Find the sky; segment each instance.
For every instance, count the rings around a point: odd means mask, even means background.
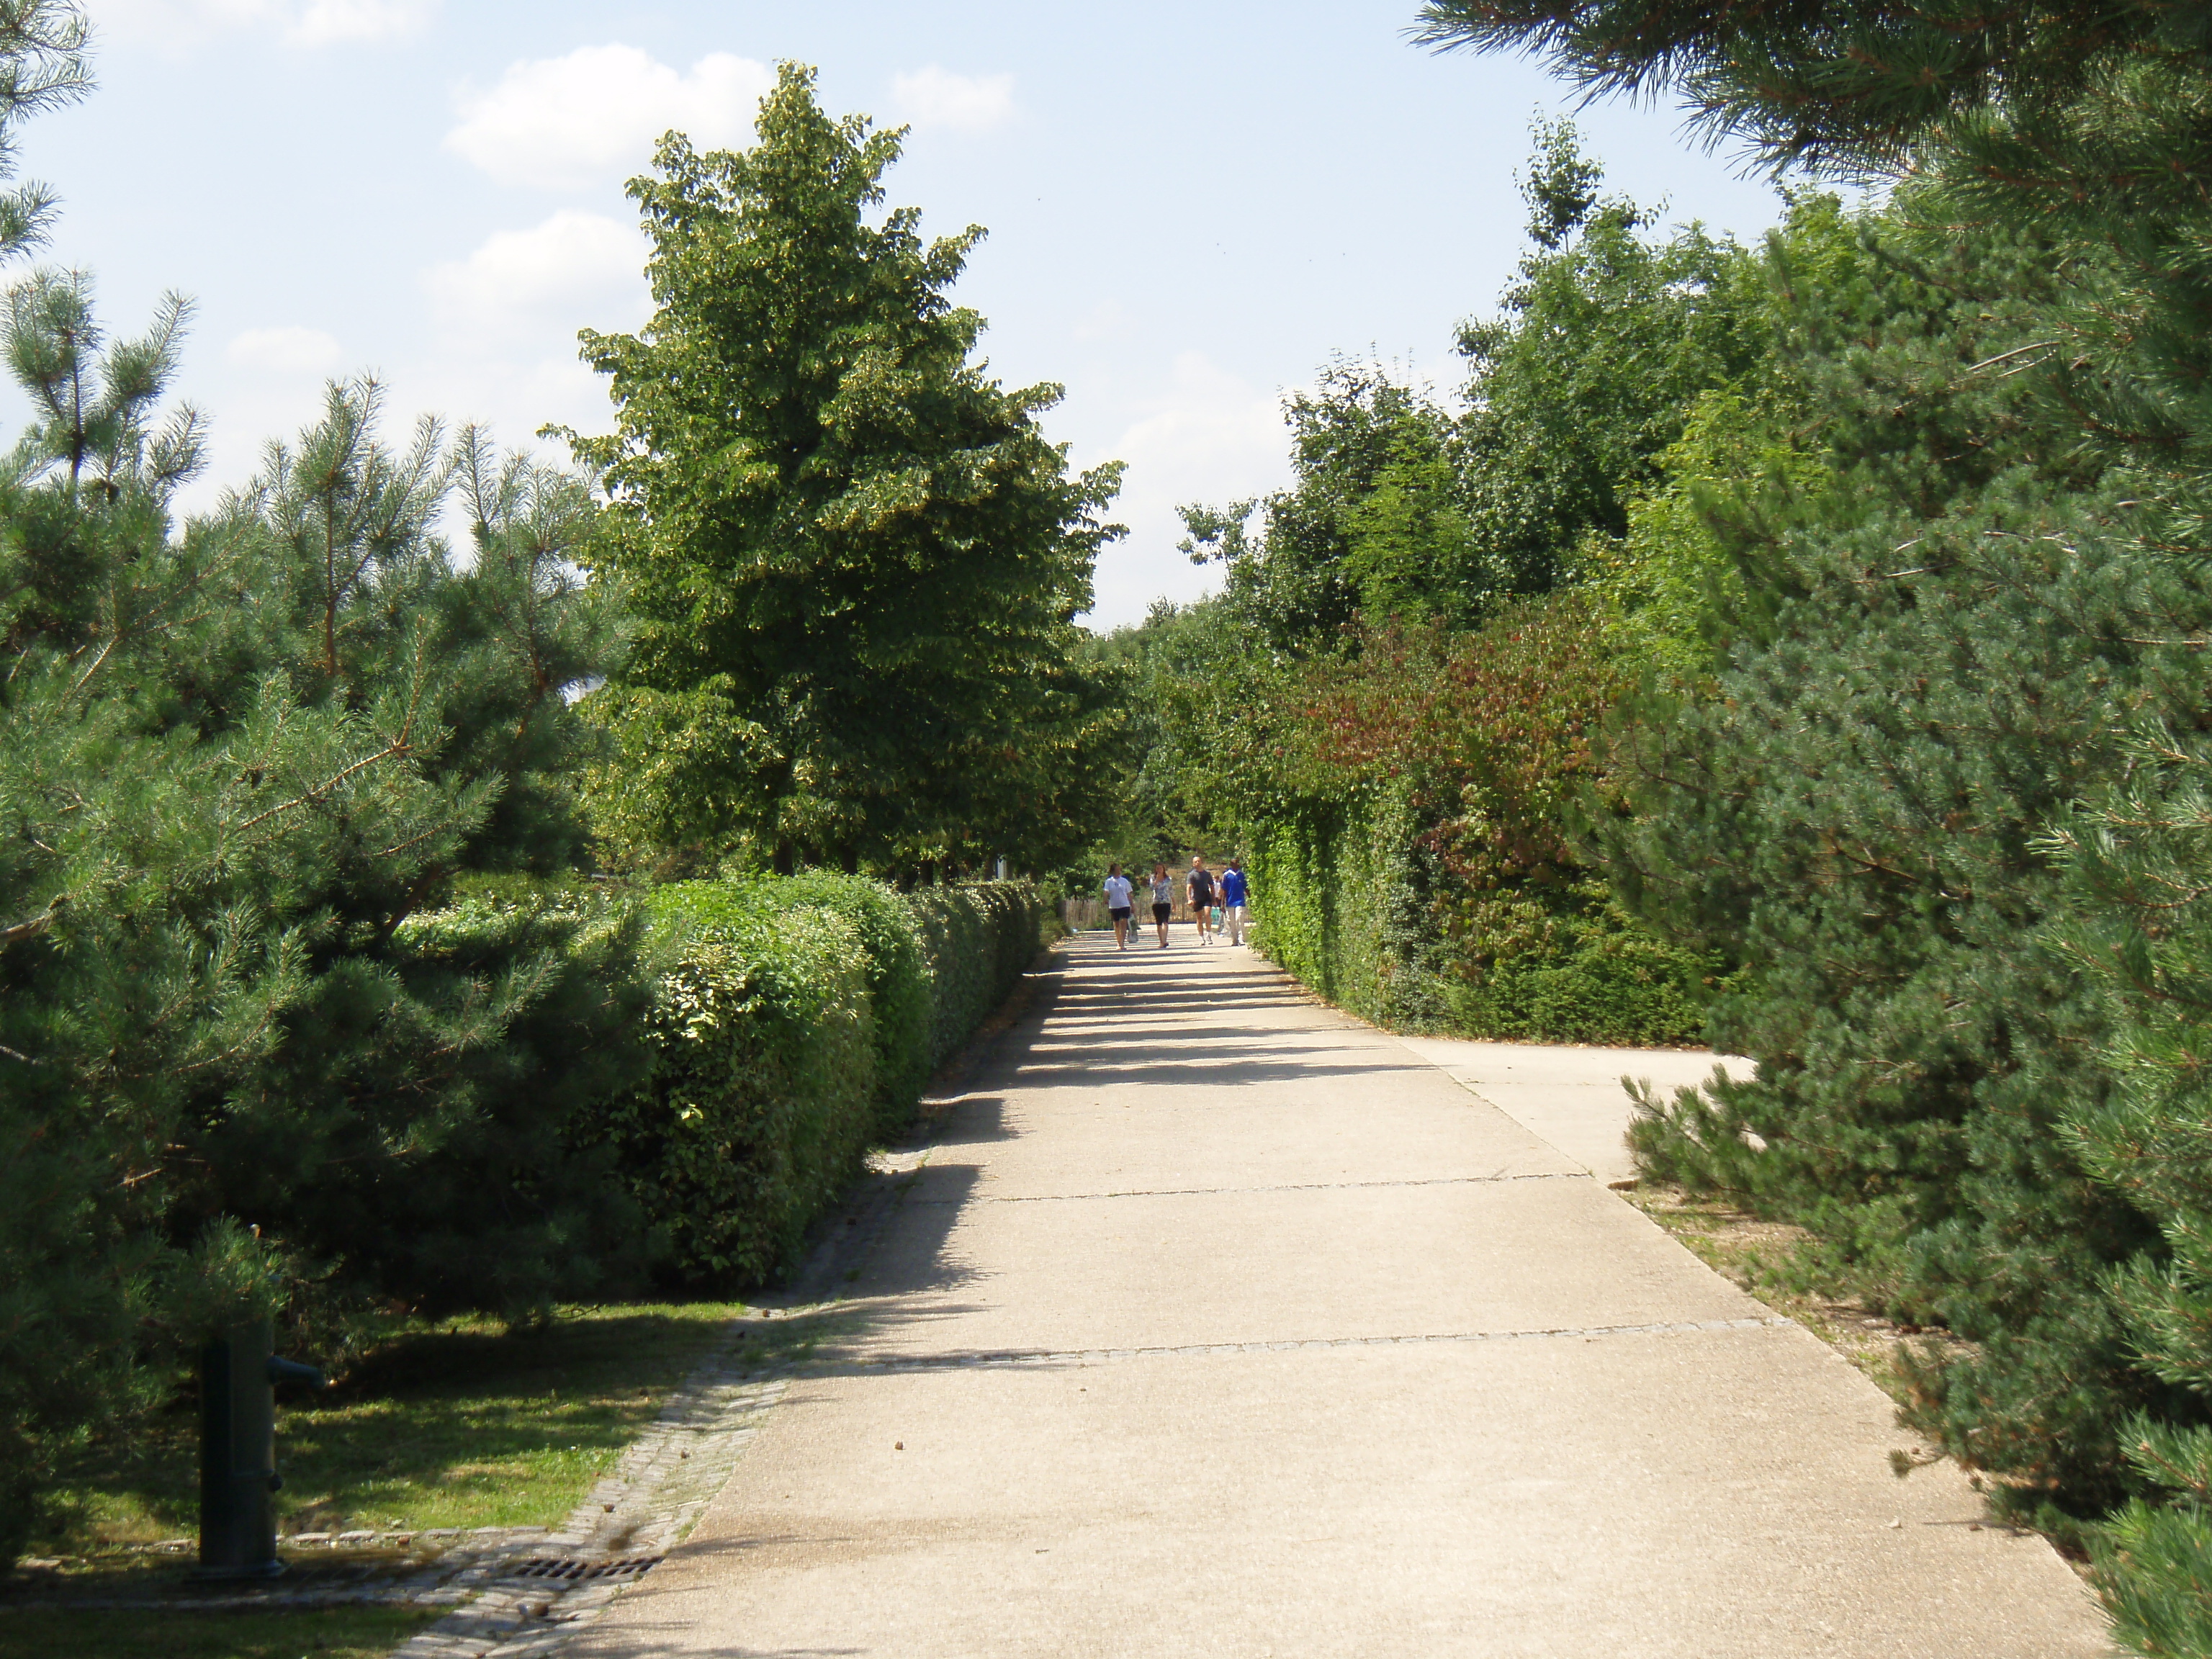
[[[742,146],[778,60],[817,65],[825,107],[912,127],[888,203],[920,208],[925,234],[988,228],[955,295],[989,320],[981,348],[1004,382],[1065,386],[1046,428],[1081,467],[1118,458],[1129,467],[1115,516],[1130,532],[1101,556],[1093,627],[1139,621],[1155,599],[1193,599],[1218,577],[1181,555],[1176,505],[1260,495],[1288,477],[1279,402],[1334,355],[1376,356],[1449,398],[1463,378],[1451,346],[1461,319],[1490,313],[1525,245],[1517,185],[1533,118],[1572,111],[1573,94],[1530,60],[1429,52],[1407,38],[1418,0],[1096,5],[836,0],[591,5],[539,0],[90,0],[98,89],[79,106],[35,118],[22,132],[21,168],[64,198],[47,261],[93,272],[109,328],[133,333],[171,289],[198,307],[177,392],[213,419],[212,465],[187,507],[248,478],[265,443],[311,421],[329,377],[374,373],[386,388],[394,436],[423,411],[489,422],[504,444],[527,447],[547,422],[599,432],[612,425],[604,385],[575,358],[576,330],[632,331],[648,318],[644,242],[623,188],[672,126],[701,146]],[[1685,140],[1673,109],[1610,103],[1576,116],[1613,189],[1744,237],[1778,216],[1774,191]],[[23,406],[0,392],[0,424],[15,425]]]

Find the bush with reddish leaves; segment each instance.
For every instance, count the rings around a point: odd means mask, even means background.
[[[1344,1006],[1387,1024],[1499,1037],[1622,1043],[1679,1043],[1700,1040],[1705,1007],[1727,963],[1657,939],[1624,915],[1577,850],[1575,823],[1608,794],[1596,737],[1624,687],[1626,670],[1609,647],[1599,601],[1571,592],[1510,606],[1474,633],[1394,627],[1367,629],[1352,653],[1301,664],[1271,701],[1272,775],[1250,800],[1251,848],[1263,946],[1291,971]]]

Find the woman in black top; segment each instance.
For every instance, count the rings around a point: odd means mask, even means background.
[[[1206,867],[1202,855],[1194,855],[1187,887],[1188,902],[1197,923],[1199,942],[1203,945],[1212,942],[1212,911],[1215,900],[1215,882],[1213,875]]]

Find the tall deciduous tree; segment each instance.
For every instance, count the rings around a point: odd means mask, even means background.
[[[1583,154],[1571,123],[1540,124],[1523,185],[1531,242],[1494,318],[1462,324],[1458,343],[1470,367],[1465,413],[1457,416],[1375,365],[1337,361],[1285,404],[1295,485],[1260,501],[1184,509],[1191,556],[1226,563],[1228,601],[1279,647],[1298,652],[1329,637],[1358,614],[1378,624],[1393,617],[1467,628],[1511,596],[1540,594],[1591,574],[1592,543],[1622,536],[1630,501],[1658,480],[1660,456],[1678,440],[1699,394],[1735,387],[1764,358],[1765,313],[1753,254],[1693,225],[1655,236],[1652,214],[1622,198],[1601,195],[1602,170]]]
[[[1021,854],[1025,805],[1058,785],[1091,718],[1073,676],[1073,617],[1089,605],[1094,554],[1116,530],[1098,521],[1117,484],[1115,466],[1076,475],[1036,425],[1059,388],[1004,389],[972,356],[983,322],[945,297],[981,230],[924,243],[912,209],[870,221],[901,137],[818,108],[812,71],[787,64],[762,106],[756,149],[702,154],[672,134],[632,189],[654,246],[649,267],[659,310],[637,336],[584,335],[586,357],[611,380],[617,431],[577,447],[602,472],[614,507],[612,531],[590,556],[627,583],[639,625],[629,665],[595,700],[623,744],[617,832],[645,847],[904,867],[992,850]]]

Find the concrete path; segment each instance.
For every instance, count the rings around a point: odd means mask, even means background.
[[[1886,1457],[1904,1438],[1885,1398],[1835,1353],[1712,1273],[1571,1158],[1397,1041],[1318,1005],[1245,951],[1196,948],[1183,928],[1168,952],[1076,940],[1060,987],[948,1111],[920,1169],[860,1261],[829,1330],[688,1544],[623,1599],[574,1650],[605,1659],[666,1656],[1494,1656],[1790,1659],[1796,1655],[2055,1659],[2108,1653],[2100,1618],[2073,1573],[2039,1539],[1978,1528],[1978,1500],[1946,1465],[1897,1480]],[[1704,1057],[1521,1048],[1524,1114],[1539,1105],[1547,1064],[1586,1091],[1589,1065],[1648,1073]]]
[[[1636,1171],[1624,1139],[1635,1106],[1622,1081],[1632,1075],[1669,1099],[1679,1088],[1701,1086],[1718,1067],[1732,1077],[1748,1079],[1755,1069],[1749,1060],[1698,1050],[1640,1050],[1489,1042],[1449,1038],[1403,1037],[1397,1039],[1421,1059],[1438,1067],[1605,1183],[1633,1178]]]

